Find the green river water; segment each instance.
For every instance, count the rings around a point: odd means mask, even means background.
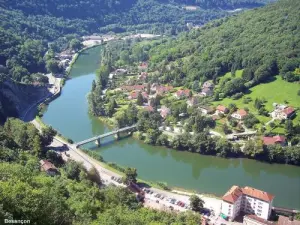
[[[254,160],[242,159],[224,159],[216,157],[199,155],[199,154],[178,151],[161,147],[146,145],[132,138],[128,138],[118,141],[114,141],[112,137],[103,140],[101,148],[96,148],[93,143],[84,147],[97,152],[103,156],[106,161],[114,162],[123,166],[129,166],[137,168],[138,174],[141,179],[152,181],[161,181],[166,182],[169,186],[178,187],[190,190],[195,190],[202,193],[210,193],[221,197],[232,185],[251,186],[269,192],[275,195],[274,204],[277,206],[300,209],[300,167],[288,165],[272,164],[262,163]],[[72,79],[67,82],[62,91],[61,96],[50,104],[43,118],[44,122],[52,126],[65,136],[70,138],[77,142],[85,139],[108,131],[108,128],[98,120],[88,114],[88,110],[87,95],[91,88],[91,84],[95,76],[95,71],[99,65],[99,56],[101,49],[99,46],[85,51],[81,54],[71,70]]]

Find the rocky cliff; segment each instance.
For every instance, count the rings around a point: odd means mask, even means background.
[[[25,85],[25,84],[11,82],[11,81],[0,84],[0,122],[4,122],[6,118],[11,116],[14,117],[21,117],[27,110],[30,106],[34,104],[40,99],[48,95],[49,92],[46,86]]]

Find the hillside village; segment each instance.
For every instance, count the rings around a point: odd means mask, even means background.
[[[300,105],[292,105],[282,102],[272,102],[272,110],[256,117],[256,112],[246,107],[240,107],[233,102],[225,105],[220,100],[216,101],[213,96],[218,90],[218,85],[209,80],[202,83],[199,93],[184,87],[174,87],[170,85],[157,82],[151,82],[151,77],[155,72],[148,71],[148,62],[141,62],[136,69],[139,72],[135,73],[127,69],[119,68],[109,74],[108,89],[107,94],[115,99],[119,107],[116,112],[125,108],[131,103],[135,104],[140,110],[159,113],[162,119],[159,128],[162,132],[170,137],[174,137],[187,132],[192,135],[193,131],[187,126],[188,115],[197,112],[211,121],[211,125],[209,128],[209,135],[225,138],[232,143],[238,143],[242,151],[247,140],[261,141],[264,146],[275,145],[277,144],[282,146],[299,144],[296,140],[291,144],[291,140],[286,137],[285,130],[287,126],[285,121],[298,121],[297,108]],[[267,104],[271,104],[263,99],[250,99],[247,96],[244,101],[249,100],[249,104],[259,105],[263,108]]]

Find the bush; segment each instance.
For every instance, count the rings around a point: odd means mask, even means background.
[[[234,100],[240,99],[244,94],[242,92],[238,92],[240,93],[237,93],[231,96],[233,97],[230,97]]]

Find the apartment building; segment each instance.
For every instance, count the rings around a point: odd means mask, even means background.
[[[221,213],[232,221],[242,212],[249,215],[255,215],[260,218],[267,220],[271,213],[274,196],[266,192],[250,187],[246,187],[242,188],[238,186],[234,186],[223,196],[222,200]]]

